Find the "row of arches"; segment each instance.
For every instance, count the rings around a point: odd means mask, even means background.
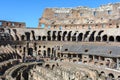
[[[117,76],[113,73],[105,73],[105,71],[101,71],[99,75],[100,76],[106,76],[106,80],[119,80],[120,78],[120,76]]]
[[[38,54],[45,58],[55,58],[56,56],[56,50],[53,48],[47,48],[47,50],[43,50],[42,52],[40,51],[38,51]]]
[[[0,62],[6,61],[10,59],[20,59],[21,57],[21,56],[14,52],[12,53],[7,54],[5,53],[1,53],[0,56]]]
[[[21,35],[19,38],[18,35],[15,35],[17,41],[18,39],[18,41],[23,40],[21,41],[27,40],[28,41],[33,40],[48,41],[91,41],[89,42],[99,41],[100,42],[101,41],[106,42],[104,41],[116,42],[120,42],[120,35],[115,35],[117,36],[111,35],[109,35],[104,32],[104,30],[100,30],[102,31],[97,32],[99,31],[91,31],[81,32],[77,31],[73,32],[74,31],[49,31],[48,30],[47,35],[41,36],[41,35],[39,36],[35,36],[34,32],[33,30],[31,35],[29,32],[24,33],[26,34],[25,35]],[[14,39],[13,37],[12,39]]]
[[[57,31],[54,31],[50,36],[50,31],[48,32],[48,36],[46,36],[46,39],[48,41],[104,41],[102,42],[107,41],[115,42],[113,41],[120,42],[120,35],[114,36],[113,35],[109,36],[106,34],[105,35],[103,30],[102,30],[98,32],[94,31],[93,32],[87,31],[85,33],[81,32],[80,33],[77,31],[73,33],[72,31],[71,31],[67,33],[67,31],[66,31],[62,33],[61,31],[57,33],[54,33]],[[45,39],[42,39],[42,36],[41,39],[42,40],[44,41]]]

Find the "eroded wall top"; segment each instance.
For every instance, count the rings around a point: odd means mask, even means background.
[[[46,8],[42,16],[39,21],[39,26],[40,28],[41,24],[52,25],[60,25],[65,24],[63,25],[72,24],[90,24],[103,23],[107,23],[113,21],[113,22],[116,21],[120,20],[120,3],[113,3],[115,4],[111,4],[103,5],[97,8],[80,7],[72,8]]]
[[[18,22],[8,21],[0,20],[0,27],[4,27],[13,28],[22,28],[26,27],[26,24],[23,22]]]

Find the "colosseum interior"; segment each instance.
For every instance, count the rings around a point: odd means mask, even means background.
[[[111,4],[103,5],[97,8],[81,7],[81,6],[73,8],[46,8],[43,13],[42,17],[39,20],[39,24],[37,28],[28,28],[24,22],[17,22],[0,20],[0,80],[120,80],[120,3],[113,3]]]

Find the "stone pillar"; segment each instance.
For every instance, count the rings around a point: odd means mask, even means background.
[[[107,37],[107,42],[109,42],[109,37]]]
[[[73,58],[73,54],[71,54],[71,58]]]
[[[117,69],[119,69],[120,65],[119,63],[120,61],[118,57],[117,60]]]

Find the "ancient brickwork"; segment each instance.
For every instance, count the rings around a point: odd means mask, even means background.
[[[4,79],[11,80],[22,80],[26,79],[33,80],[31,79],[42,80],[107,80],[119,80],[120,78],[120,54],[119,56],[120,48],[120,3],[115,3],[111,4],[103,5],[97,8],[80,7],[70,8],[46,8],[42,16],[39,20],[39,24],[37,28],[27,28],[25,23],[23,22],[6,21],[0,20],[0,74],[0,78],[4,80]],[[22,62],[22,65],[17,63]],[[16,73],[18,74],[13,74]]]

